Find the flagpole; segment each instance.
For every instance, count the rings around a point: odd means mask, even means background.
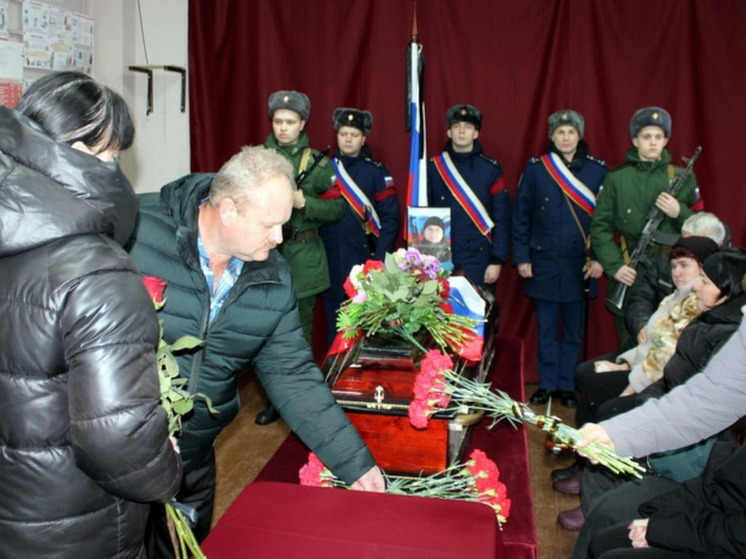
[[[422,51],[422,46],[419,42],[416,8],[416,3],[414,9],[411,39],[408,47],[407,70],[407,104],[406,113],[408,117],[406,125],[410,135],[410,162],[407,189],[407,207],[420,207],[427,206],[426,172],[426,153],[424,108],[423,95],[424,61]]]

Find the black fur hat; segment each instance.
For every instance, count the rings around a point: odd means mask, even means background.
[[[464,104],[456,105],[448,109],[446,117],[447,129],[459,122],[465,122],[473,124],[477,130],[481,130],[482,115],[481,111],[475,106]]]
[[[334,131],[339,131],[340,127],[345,126],[349,126],[357,128],[361,130],[364,136],[369,136],[373,123],[373,117],[370,111],[353,108],[341,107],[336,109],[333,114]]]

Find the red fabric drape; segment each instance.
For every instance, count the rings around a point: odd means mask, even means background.
[[[704,150],[695,170],[706,206],[732,227],[734,243],[743,245],[746,234],[739,183],[744,179],[740,156],[746,149],[746,71],[746,3],[739,0],[627,0],[618,3],[593,0],[469,0],[431,0],[417,4],[419,35],[426,58],[425,94],[428,154],[440,152],[445,141],[445,110],[456,102],[478,105],[485,115],[480,139],[487,153],[500,161],[513,194],[527,159],[542,153],[546,140],[548,114],[566,107],[580,111],[586,118],[586,137],[592,153],[613,167],[621,163],[629,146],[628,125],[632,113],[641,106],[660,105],[673,115],[673,133],[669,148],[676,161],[702,144]],[[398,0],[218,0],[189,0],[189,46],[192,166],[194,171],[214,171],[243,145],[262,143],[270,129],[266,106],[267,96],[276,89],[296,89],[308,93],[313,105],[307,129],[316,148],[336,144],[330,115],[338,105],[370,109],[375,119],[369,142],[374,154],[391,170],[403,201],[408,167],[409,137],[404,131],[405,50],[411,34],[413,2]],[[521,281],[512,266],[504,268],[497,292],[502,311],[501,335],[519,335],[527,341],[529,362],[533,362],[536,337],[532,306],[522,294]],[[612,323],[601,298],[591,304],[588,356],[612,350],[617,345]]]

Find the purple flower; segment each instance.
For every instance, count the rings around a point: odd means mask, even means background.
[[[440,263],[438,259],[434,257],[426,254],[423,260],[422,267],[425,274],[431,279],[435,279],[437,276],[440,269]]]
[[[415,249],[409,249],[405,252],[404,257],[405,261],[409,264],[410,267],[414,267],[418,266],[422,262],[422,258],[420,252]]]

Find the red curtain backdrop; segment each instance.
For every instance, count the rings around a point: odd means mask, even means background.
[[[746,152],[746,3],[740,0],[521,0],[429,0],[416,3],[419,37],[426,58],[425,87],[428,156],[441,151],[446,140],[445,110],[456,103],[473,103],[484,112],[480,138],[486,153],[501,162],[512,195],[528,158],[542,154],[547,138],[547,116],[556,110],[571,107],[586,116],[586,138],[593,154],[613,167],[621,163],[630,144],[627,125],[636,108],[659,104],[673,115],[673,132],[669,148],[676,162],[702,144],[703,151],[695,170],[706,206],[732,227],[734,243],[743,246],[746,233],[742,187],[746,171],[741,159]],[[404,201],[410,137],[404,130],[405,50],[411,36],[414,2],[401,0],[189,0],[189,52],[192,170],[214,171],[243,145],[262,144],[270,129],[265,100],[277,89],[295,89],[308,93],[313,104],[307,129],[314,147],[335,146],[331,114],[337,106],[350,106],[371,110],[375,120],[369,143],[376,158],[388,165]],[[504,268],[496,293],[501,306],[500,334],[524,337],[528,348],[528,379],[532,379],[536,336],[532,305],[522,294],[521,280],[511,265]],[[614,349],[617,338],[601,297],[591,304],[587,355],[592,356]]]

